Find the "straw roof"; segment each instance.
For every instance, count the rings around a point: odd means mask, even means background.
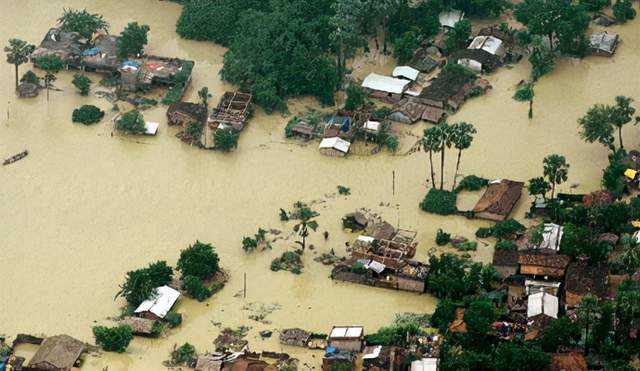
[[[67,335],[59,335],[45,338],[38,350],[30,361],[28,366],[34,368],[48,370],[69,370],[73,367],[80,356],[85,349],[84,343]]]

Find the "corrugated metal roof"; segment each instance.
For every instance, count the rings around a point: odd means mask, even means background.
[[[398,66],[396,67],[395,67],[392,73],[393,78],[394,77],[403,77],[410,80],[415,81],[419,75],[420,71],[409,66]]]
[[[527,313],[527,317],[533,317],[540,314],[544,314],[557,319],[558,317],[558,297],[552,295],[545,292],[540,292],[528,296],[528,300]]]
[[[362,336],[363,332],[363,327],[357,326],[349,326],[347,327],[334,327],[331,332],[330,338],[334,339],[339,338],[356,338]]]
[[[403,79],[399,79],[387,76],[379,75],[374,73],[370,73],[365,79],[362,84],[362,87],[384,92],[396,94],[402,94],[410,83],[409,81]]]
[[[438,358],[424,358],[421,360],[417,360],[412,362],[411,365],[411,371],[437,371],[438,369]]]
[[[467,49],[481,49],[486,51],[494,55],[498,54],[499,50],[503,43],[502,40],[492,36],[476,36]]]
[[[348,153],[351,143],[338,137],[333,137],[329,138],[324,138],[321,142],[319,148],[331,148],[335,149],[344,153]]]
[[[157,293],[155,297],[148,299],[141,303],[135,311],[135,313],[150,312],[161,318],[165,317],[180,296],[180,292],[168,286],[163,286],[156,289]]]
[[[443,12],[439,14],[439,21],[441,26],[453,28],[455,24],[464,18],[464,13],[460,10],[450,10],[452,11]]]
[[[156,135],[159,127],[159,123],[155,122],[145,122],[145,134],[148,135]]]

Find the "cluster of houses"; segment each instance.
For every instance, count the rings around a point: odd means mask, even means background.
[[[357,237],[350,247],[351,256],[347,259],[336,264],[331,273],[331,278],[335,280],[391,289],[420,293],[425,292],[425,283],[428,272],[428,265],[412,259],[416,253],[417,243],[416,239],[417,233],[413,231],[395,228],[387,222],[379,220],[375,221],[367,218],[362,213],[353,213],[345,217],[352,223],[358,223],[365,234]]]
[[[169,106],[166,114],[169,126],[181,127],[182,131],[178,136],[185,141],[199,146],[205,149],[215,149],[215,135],[218,130],[231,130],[236,133],[242,132],[252,113],[251,109],[252,95],[240,92],[225,92],[217,105],[209,113],[206,105],[200,103],[180,102],[174,103]]]
[[[190,82],[194,62],[180,59],[155,56],[130,56],[126,58],[119,58],[117,45],[120,35],[96,34],[90,40],[75,32],[67,32],[58,27],[54,27],[49,30],[40,44],[33,52],[30,57],[36,67],[38,58],[43,56],[54,55],[59,57],[67,69],[75,69],[98,73],[110,77],[119,77],[120,93],[144,91],[157,87],[179,89],[180,97]],[[30,83],[24,83],[18,89],[19,94],[28,93],[31,89]]]

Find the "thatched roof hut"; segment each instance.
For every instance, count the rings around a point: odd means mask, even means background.
[[[524,183],[522,182],[507,180],[498,180],[490,183],[486,191],[473,209],[476,217],[496,221],[501,221],[507,218],[517,203],[521,196]]]
[[[291,328],[289,329],[284,329],[281,333],[279,339],[281,344],[286,345],[297,346],[302,347],[306,347],[311,335],[310,333],[302,329],[298,328]]]

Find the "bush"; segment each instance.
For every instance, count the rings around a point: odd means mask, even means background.
[[[476,231],[475,236],[479,238],[487,238],[492,236],[492,229],[490,228],[485,227],[481,227]]]
[[[342,195],[350,195],[351,193],[350,188],[346,187],[347,186],[338,185],[337,188],[339,194]]]
[[[454,213],[457,211],[456,204],[456,194],[445,190],[440,190],[432,187],[427,194],[424,199],[420,204],[420,208],[424,211],[441,215],[449,215]]]
[[[146,132],[146,128],[144,119],[141,113],[137,110],[133,110],[123,114],[116,122],[116,130],[117,130],[126,134],[142,134]]]
[[[443,246],[448,244],[451,240],[451,236],[450,234],[445,232],[441,229],[438,229],[437,234],[436,232],[436,237],[435,241],[438,246]]]
[[[77,123],[81,123],[85,125],[90,125],[101,121],[105,114],[105,112],[101,110],[97,107],[92,105],[84,105],[79,108],[74,110],[72,114],[72,122]]]
[[[474,241],[466,241],[456,245],[456,249],[459,251],[476,251],[477,249],[478,243]]]
[[[23,74],[23,75],[20,80],[20,82],[26,83],[30,83],[38,85],[40,84],[40,79],[33,71],[29,70]]]
[[[295,274],[299,274],[302,273],[303,263],[300,255],[296,252],[291,251],[287,251],[277,258],[272,261],[270,269],[273,271],[286,270],[290,271]]]
[[[188,343],[184,343],[184,344],[176,349],[172,354],[172,360],[177,364],[186,364],[188,365],[195,361],[196,355],[196,350],[194,346]]]
[[[632,5],[631,0],[617,0],[613,6],[613,12],[614,16],[618,22],[623,23],[627,21],[635,18],[636,12]]]
[[[496,243],[495,248],[497,250],[517,251],[518,248],[516,243],[514,241],[508,240],[500,240]]]
[[[187,293],[191,297],[199,301],[203,301],[211,297],[212,293],[209,289],[205,286],[200,278],[195,276],[190,275],[182,278],[182,287]]]
[[[420,45],[420,41],[416,34],[412,30],[404,33],[401,37],[396,38],[394,41],[394,55],[400,65],[405,64],[410,61],[414,54],[414,52]]]
[[[106,351],[121,353],[125,351],[133,337],[132,331],[130,327],[125,325],[114,327],[109,328],[102,326],[95,326],[92,330],[97,343]]]
[[[76,73],[73,78],[72,83],[77,89],[82,96],[87,96],[90,90],[90,85],[92,81],[86,76],[82,74]]]
[[[108,23],[104,20],[102,15],[98,14],[90,13],[85,10],[65,9],[63,15],[58,20],[61,25],[61,30],[67,32],[76,32],[85,38],[90,39],[94,33],[100,30],[106,31],[108,28]]]
[[[214,247],[210,244],[201,243],[200,241],[196,241],[196,243],[181,251],[180,257],[177,264],[177,269],[182,273],[183,277],[190,276],[196,276],[203,280],[210,279],[213,275],[219,271],[219,259]]]
[[[174,328],[180,326],[182,322],[182,314],[179,313],[174,311],[169,311],[165,317],[165,319],[167,322],[170,328]]]
[[[456,188],[454,192],[458,193],[462,191],[475,191],[479,190],[488,185],[488,180],[484,178],[473,175],[471,175],[463,178]]]
[[[499,239],[510,239],[515,237],[519,234],[523,233],[526,229],[522,224],[513,219],[505,219],[507,220],[497,222],[491,229],[493,236]]]
[[[386,119],[387,119],[387,117],[393,113],[393,109],[389,107],[383,107],[376,109],[372,114],[372,119],[378,121],[382,121]]]
[[[185,86],[181,84],[177,84],[173,86],[169,88],[169,89],[165,94],[161,101],[163,103],[161,104],[169,105],[175,103],[180,102],[183,96],[184,92]]]

